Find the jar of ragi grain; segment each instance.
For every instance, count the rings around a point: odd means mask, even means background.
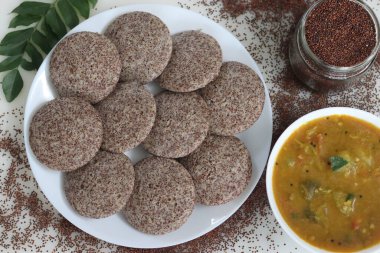
[[[327,90],[331,88],[341,88],[354,83],[369,70],[376,60],[377,54],[379,50],[379,22],[373,10],[365,3],[359,0],[321,0],[313,4],[302,17],[298,24],[294,35],[291,39],[289,53],[291,66],[297,77],[305,84],[315,90]]]

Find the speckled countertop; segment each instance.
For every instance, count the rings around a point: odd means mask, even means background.
[[[119,247],[96,239],[82,232],[63,218],[46,199],[38,187],[29,167],[24,150],[22,133],[23,113],[27,94],[35,72],[22,72],[24,87],[20,96],[13,103],[7,103],[2,93],[0,95],[0,252],[163,252],[282,252],[305,252],[287,237],[277,223],[269,207],[265,191],[265,182],[261,180],[254,192],[236,214],[215,230],[200,238],[185,244],[166,249],[146,251]],[[270,90],[274,113],[274,140],[293,121],[306,113],[316,109],[331,106],[349,106],[366,110],[380,116],[380,60],[377,61],[372,71],[357,85],[342,92],[331,92],[327,94],[313,93],[297,82],[289,69],[287,58],[287,45],[290,32],[303,8],[297,1],[269,0],[255,7],[255,12],[249,11],[234,17],[224,10],[221,2],[216,0],[196,0],[186,1],[166,0],[158,1],[100,0],[93,14],[112,8],[132,3],[163,3],[176,5],[193,10],[205,15],[226,27],[243,43],[256,61],[263,72]],[[0,11],[0,38],[5,35],[11,16],[7,14],[19,4],[21,0],[2,0]],[[294,2],[294,6],[284,5],[280,12],[272,7],[282,2]],[[380,15],[380,4],[378,0],[367,0],[374,8]],[[240,0],[243,4],[250,1]],[[0,73],[1,80],[5,73]]]

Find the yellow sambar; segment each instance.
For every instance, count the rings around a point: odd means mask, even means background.
[[[352,117],[343,115],[335,115],[314,120],[302,126],[293,133],[284,144],[276,159],[273,175],[273,187],[275,200],[282,216],[295,233],[310,244],[329,251],[348,252],[362,250],[380,242],[380,129],[373,125]]]

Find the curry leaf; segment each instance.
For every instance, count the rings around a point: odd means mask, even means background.
[[[33,63],[28,61],[24,59],[22,59],[21,63],[21,67],[26,70],[29,71],[35,70],[35,67]]]
[[[51,3],[28,1],[23,2],[11,12],[15,14],[9,25],[10,29],[20,26],[32,26],[30,27],[10,32],[0,41],[0,55],[9,56],[0,63],[0,72],[9,71],[3,79],[2,86],[6,99],[10,102],[14,100],[20,92],[23,86],[23,81],[18,70],[20,66],[26,70],[36,70],[42,62],[44,57],[67,32],[68,28],[72,28],[78,24],[80,20],[80,16],[87,18],[89,17],[90,9],[95,7],[97,0],[51,0]]]
[[[55,9],[51,9],[47,12],[46,17],[46,22],[55,34],[60,38],[64,36],[67,32],[66,28],[63,22]]]
[[[47,38],[47,39],[46,43],[49,44],[49,45],[52,49],[54,46],[59,40],[58,38],[51,29],[46,23],[46,22],[45,18],[41,23],[40,28],[42,32]]]
[[[13,69],[13,70],[6,74],[2,82],[2,87],[5,97],[8,102],[12,102],[18,95],[21,91],[23,86],[23,81],[19,72],[18,69]]]
[[[79,23],[79,19],[74,9],[67,1],[61,1],[63,0],[59,1],[58,1],[57,5],[62,17],[64,22],[69,28],[73,28],[74,27]]]
[[[48,40],[48,38],[43,34],[39,31],[37,30],[32,34],[32,38],[31,38],[35,45],[38,45],[41,50],[45,53],[48,54],[51,49],[51,47],[49,43],[47,42]]]
[[[22,43],[14,44],[0,45],[0,55],[12,56],[19,55],[23,53],[25,49],[26,42],[20,42]]]
[[[8,33],[2,40],[0,43],[0,45],[5,45],[23,42],[29,39],[34,30],[33,28],[26,28],[28,29],[19,30]]]
[[[10,23],[9,28],[14,28],[18,26],[27,26],[32,24],[40,20],[40,18],[39,16],[25,15],[17,15],[12,19]]]
[[[4,71],[11,70],[15,68],[21,63],[22,57],[23,56],[20,55],[16,56],[11,56],[7,58],[1,62],[0,63],[0,71]]]
[[[348,164],[348,161],[343,158],[339,156],[333,156],[329,158],[329,162],[332,169],[334,171],[338,170],[343,167],[347,164]]]
[[[40,16],[44,15],[51,6],[51,4],[47,3],[31,1],[27,1],[22,3],[11,12],[23,15],[31,15]]]
[[[41,63],[42,63],[43,59],[43,58],[36,48],[35,47],[35,46],[30,43],[26,46],[26,51],[29,56],[30,57],[32,61],[31,62],[36,70],[37,70]]]
[[[71,4],[73,6],[78,10],[82,17],[87,18],[89,17],[90,7],[88,0],[68,0]]]

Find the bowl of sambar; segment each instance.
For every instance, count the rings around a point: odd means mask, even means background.
[[[380,252],[380,119],[374,115],[367,112],[351,108],[335,107],[318,110],[301,117],[286,129],[277,141],[273,148],[268,161],[266,176],[267,192],[270,205],[278,222],[288,235],[299,244],[310,252]]]

